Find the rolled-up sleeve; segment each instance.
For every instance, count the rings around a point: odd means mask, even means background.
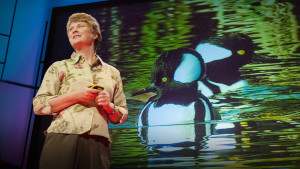
[[[35,114],[40,115],[50,115],[52,114],[51,107],[48,103],[48,100],[52,98],[57,97],[58,92],[60,88],[60,82],[58,74],[59,71],[57,63],[54,63],[49,67],[44,76],[43,80],[39,89],[36,95],[33,99],[33,107]]]
[[[113,102],[118,110],[123,114],[123,115],[119,123],[120,124],[124,123],[127,119],[128,114],[128,110],[125,95],[123,90],[123,86],[121,76],[119,71],[117,69],[116,72],[116,85],[114,93]]]

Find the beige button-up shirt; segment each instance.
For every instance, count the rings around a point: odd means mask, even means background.
[[[102,61],[99,55],[97,61],[91,66],[80,56],[75,51],[71,56],[71,58],[53,63],[48,69],[44,76],[44,78],[37,94],[33,100],[34,113],[38,114],[53,115],[53,120],[47,130],[48,133],[82,134],[88,132],[92,135],[99,135],[110,139],[108,127],[108,116],[104,109],[97,107],[94,100],[86,104],[75,104],[66,108],[59,112],[51,113],[51,107],[48,103],[48,100],[57,96],[80,89],[83,86],[92,83],[97,83],[104,86],[104,90],[109,93],[112,103],[114,103],[116,107],[123,115],[119,123],[121,124],[127,119],[128,111],[121,78],[120,73],[116,68]]]

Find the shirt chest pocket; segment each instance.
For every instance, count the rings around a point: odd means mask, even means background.
[[[60,94],[69,93],[67,92],[75,91],[79,89],[83,86],[88,84],[93,83],[93,79],[91,75],[91,73],[88,73],[84,70],[74,70],[76,71],[71,71],[67,72],[63,81],[62,82],[61,87]]]

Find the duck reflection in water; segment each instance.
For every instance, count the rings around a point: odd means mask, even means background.
[[[205,73],[205,64],[200,54],[195,50],[188,48],[180,48],[168,51],[163,53],[156,61],[152,70],[152,84],[147,88],[132,95],[135,95],[150,92],[156,93],[157,94],[148,100],[138,117],[138,125],[141,138],[148,146],[148,151],[159,151],[160,153],[187,154],[192,155],[191,151],[197,154],[198,150],[202,147],[200,143],[206,135],[210,135],[212,131],[212,124],[206,123],[199,124],[199,122],[221,119],[220,115],[215,111],[207,98],[198,89],[198,81],[204,77]]]
[[[254,55],[255,45],[252,40],[249,36],[241,33],[233,32],[235,33],[227,33],[223,36],[219,37],[212,37],[207,40],[201,42],[196,46],[195,50],[201,54],[205,63],[206,67],[206,76],[199,83],[199,88],[205,96],[209,97],[215,94],[222,93],[243,87],[248,86],[247,81],[243,79],[239,70],[243,66],[250,63]]]

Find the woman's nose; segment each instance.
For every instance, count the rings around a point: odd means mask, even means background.
[[[75,28],[72,30],[72,34],[76,33],[77,32],[77,28]]]

